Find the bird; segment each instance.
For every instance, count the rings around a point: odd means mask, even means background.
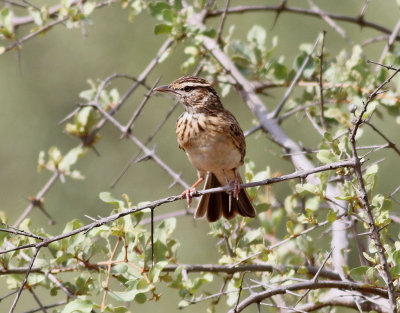
[[[176,132],[179,148],[184,150],[193,166],[197,169],[198,180],[181,194],[182,199],[186,197],[190,208],[191,194],[196,191],[196,187],[206,179],[204,189],[214,188],[228,185],[233,188],[233,192],[221,192],[202,195],[195,212],[195,218],[201,218],[205,216],[210,223],[219,220],[223,215],[228,221],[238,214],[245,217],[256,217],[255,209],[246,190],[239,187],[242,182],[238,169],[243,164],[246,151],[246,144],[243,132],[238,122],[231,112],[225,109],[216,91],[208,81],[202,78],[194,76],[184,76],[177,79],[168,85],[163,85],[154,89],[155,92],[171,94],[183,105],[185,110],[179,117],[176,123]]]

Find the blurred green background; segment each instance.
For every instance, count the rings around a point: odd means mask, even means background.
[[[0,188],[1,210],[7,213],[11,225],[28,205],[28,197],[36,195],[50,176],[49,172],[36,173],[38,153],[55,145],[64,153],[77,144],[78,140],[63,133],[63,125],[57,124],[80,103],[79,92],[88,88],[87,79],[98,81],[114,73],[137,76],[151,60],[167,36],[153,34],[154,20],[146,13],[139,15],[132,23],[128,22],[128,11],[122,9],[118,3],[95,11],[91,26],[87,24],[87,38],[83,38],[80,29],[68,30],[62,25],[25,43],[19,52],[10,52],[0,56],[0,88],[2,102],[0,108]],[[46,231],[55,235],[61,232],[66,222],[76,218],[86,223],[91,222],[84,215],[95,217],[108,215],[111,209],[97,198],[100,192],[110,190],[110,185],[128,161],[139,150],[130,141],[120,139],[120,133],[113,127],[108,125],[101,130],[102,139],[97,146],[100,158],[92,151],[80,160],[77,167],[86,178],[82,181],[57,182],[45,198],[45,207],[56,221],[56,225],[47,225],[43,214],[35,208],[29,216],[35,225],[42,225]],[[316,18],[287,13],[283,13],[273,28],[274,12],[254,12],[240,15],[232,15],[227,18],[225,34],[231,24],[236,25],[234,36],[243,39],[252,25],[258,24],[266,28],[270,41],[275,34],[279,39],[275,56],[283,55],[290,65],[300,44],[314,42],[320,31],[326,29],[326,59],[344,49],[350,51],[352,47],[324,22]],[[166,189],[173,179],[151,160],[132,166],[112,192],[117,197],[126,192],[134,202],[153,200],[181,192],[183,188],[179,186]],[[210,227],[205,220],[195,221],[191,216],[179,217],[175,237],[181,242],[180,255],[181,263],[214,263],[218,258],[214,240],[206,235]],[[190,184],[196,179],[196,173],[182,151],[178,149],[175,136],[175,120],[183,110],[179,105],[169,120],[150,146],[155,144],[158,155],[176,172],[182,172],[183,179]],[[280,158],[281,152],[264,134],[258,133],[247,138],[247,157],[255,161],[258,171],[270,165],[272,172],[288,173],[293,170],[291,164]],[[162,97],[154,97],[148,102],[132,133],[144,141],[163,118],[173,104],[172,100]],[[365,18],[392,30],[399,17],[399,10],[394,0],[371,0]],[[182,76],[180,65],[187,58],[179,45],[172,56],[154,69],[146,83],[150,85],[160,76],[163,84]],[[301,115],[284,122],[283,128],[306,147],[315,148],[319,135]],[[232,93],[222,101],[235,115],[245,131],[254,126],[251,112],[236,94]],[[381,164],[380,189],[388,193],[395,189],[397,177],[393,174],[392,151],[384,150],[375,155],[374,159],[385,158],[390,161]],[[322,0],[314,2],[325,11],[354,16],[358,14],[364,1],[339,1]],[[174,290],[166,291],[159,302],[132,306],[132,311],[151,312],[160,307],[169,312],[177,308],[178,296]],[[381,34],[373,30],[342,22],[337,22],[355,43]],[[127,102],[116,118],[126,124],[147,90],[141,87]],[[398,125],[392,123],[393,117],[387,117],[391,122],[381,120],[376,123],[394,142],[399,142],[400,134]],[[263,98],[268,108],[272,109],[280,101],[284,88],[268,92],[271,96]],[[380,42],[365,48],[366,59],[378,60],[384,44]],[[156,214],[182,209],[187,205],[182,201],[157,208]],[[32,308],[33,302],[29,294],[25,294],[18,305],[18,312]],[[245,1],[231,0],[231,6],[246,4],[278,4],[278,1]],[[279,200],[283,200],[288,189],[286,184],[272,187]],[[376,135],[364,136],[364,144],[383,143]],[[190,312],[205,312],[206,302],[189,308]],[[119,81],[116,85],[122,95],[129,86],[129,82]],[[307,7],[307,1],[289,1],[289,5]],[[0,302],[0,311],[8,310],[11,301]],[[209,20],[210,25],[218,25],[219,17]],[[217,1],[222,8],[225,1]],[[1,295],[7,291],[0,287]],[[385,125],[397,125],[388,129]]]

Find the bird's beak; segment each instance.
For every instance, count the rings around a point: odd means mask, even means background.
[[[153,90],[156,92],[161,92],[168,93],[177,94],[177,92],[171,88],[170,87],[169,85],[163,85],[158,87],[157,87]]]

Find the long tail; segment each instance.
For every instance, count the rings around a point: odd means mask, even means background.
[[[256,217],[256,212],[245,189],[241,189],[237,200],[232,196],[226,192],[222,192],[203,195],[197,207],[195,214],[195,218],[200,218],[206,215],[207,220],[210,222],[214,222],[223,216],[230,221],[237,214],[246,217]],[[221,187],[221,185],[214,174],[209,173],[207,177],[204,189]]]

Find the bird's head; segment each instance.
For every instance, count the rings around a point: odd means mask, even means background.
[[[190,113],[200,113],[205,110],[222,109],[222,105],[217,93],[209,82],[201,78],[193,76],[184,76],[174,81],[170,84],[157,87],[153,91],[173,94],[184,106],[186,111]]]

